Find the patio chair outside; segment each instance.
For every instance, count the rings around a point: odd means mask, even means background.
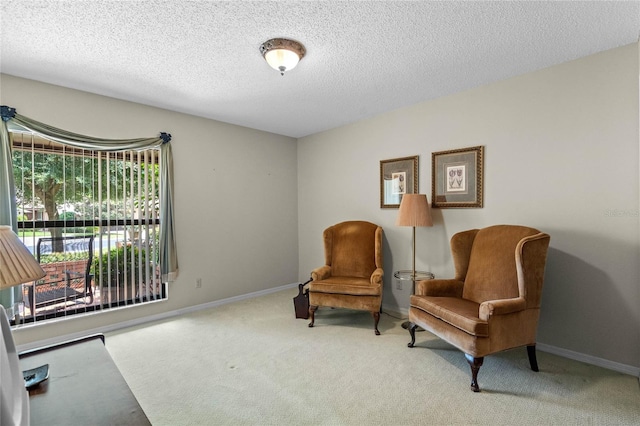
[[[89,305],[93,303],[93,296],[91,268],[93,258],[94,235],[47,238],[39,238],[36,248],[36,258],[41,264],[47,275],[42,279],[29,286],[26,303],[33,315],[35,310],[44,307],[84,299],[85,304]]]

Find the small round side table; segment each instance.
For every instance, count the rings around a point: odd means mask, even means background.
[[[413,281],[412,294],[416,293],[415,292],[415,282],[417,281],[435,279],[434,274],[424,271],[415,271],[415,277],[412,270],[401,270],[394,272],[394,278],[395,278],[401,281]]]
[[[418,281],[434,279],[436,277],[432,273],[424,271],[415,271],[415,276],[413,270],[401,270],[394,272],[394,278],[395,278],[401,281],[412,281],[412,295],[415,294],[415,282]],[[405,329],[409,329],[409,321],[405,321],[401,326]]]

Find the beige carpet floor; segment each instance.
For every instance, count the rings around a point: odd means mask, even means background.
[[[518,349],[487,357],[479,373],[480,394],[469,391],[470,371],[463,354],[427,332],[417,333],[416,348],[408,348],[409,334],[401,326],[402,320],[383,314],[380,323],[381,336],[374,336],[370,314],[358,311],[322,309],[316,314],[316,327],[309,329],[306,320],[295,319],[292,298],[298,293],[296,288],[107,334],[107,348],[152,423],[156,425],[514,425],[640,425],[640,389],[638,378],[538,351],[539,373],[530,371],[525,348]]]

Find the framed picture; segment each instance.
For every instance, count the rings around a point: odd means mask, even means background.
[[[484,146],[473,147],[432,153],[432,206],[442,208],[483,208],[483,168]]]
[[[400,203],[403,195],[408,194],[418,193],[418,156],[406,157],[380,161],[380,208],[399,208]]]

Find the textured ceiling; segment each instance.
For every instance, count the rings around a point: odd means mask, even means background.
[[[18,1],[0,0],[1,28],[0,72],[294,137],[305,136],[392,110],[638,41],[640,33],[640,2],[511,1],[497,2],[407,2],[373,1],[330,2],[166,1]],[[261,43],[273,37],[289,37],[304,43],[308,53],[296,69],[282,76],[266,64],[258,50]]]

